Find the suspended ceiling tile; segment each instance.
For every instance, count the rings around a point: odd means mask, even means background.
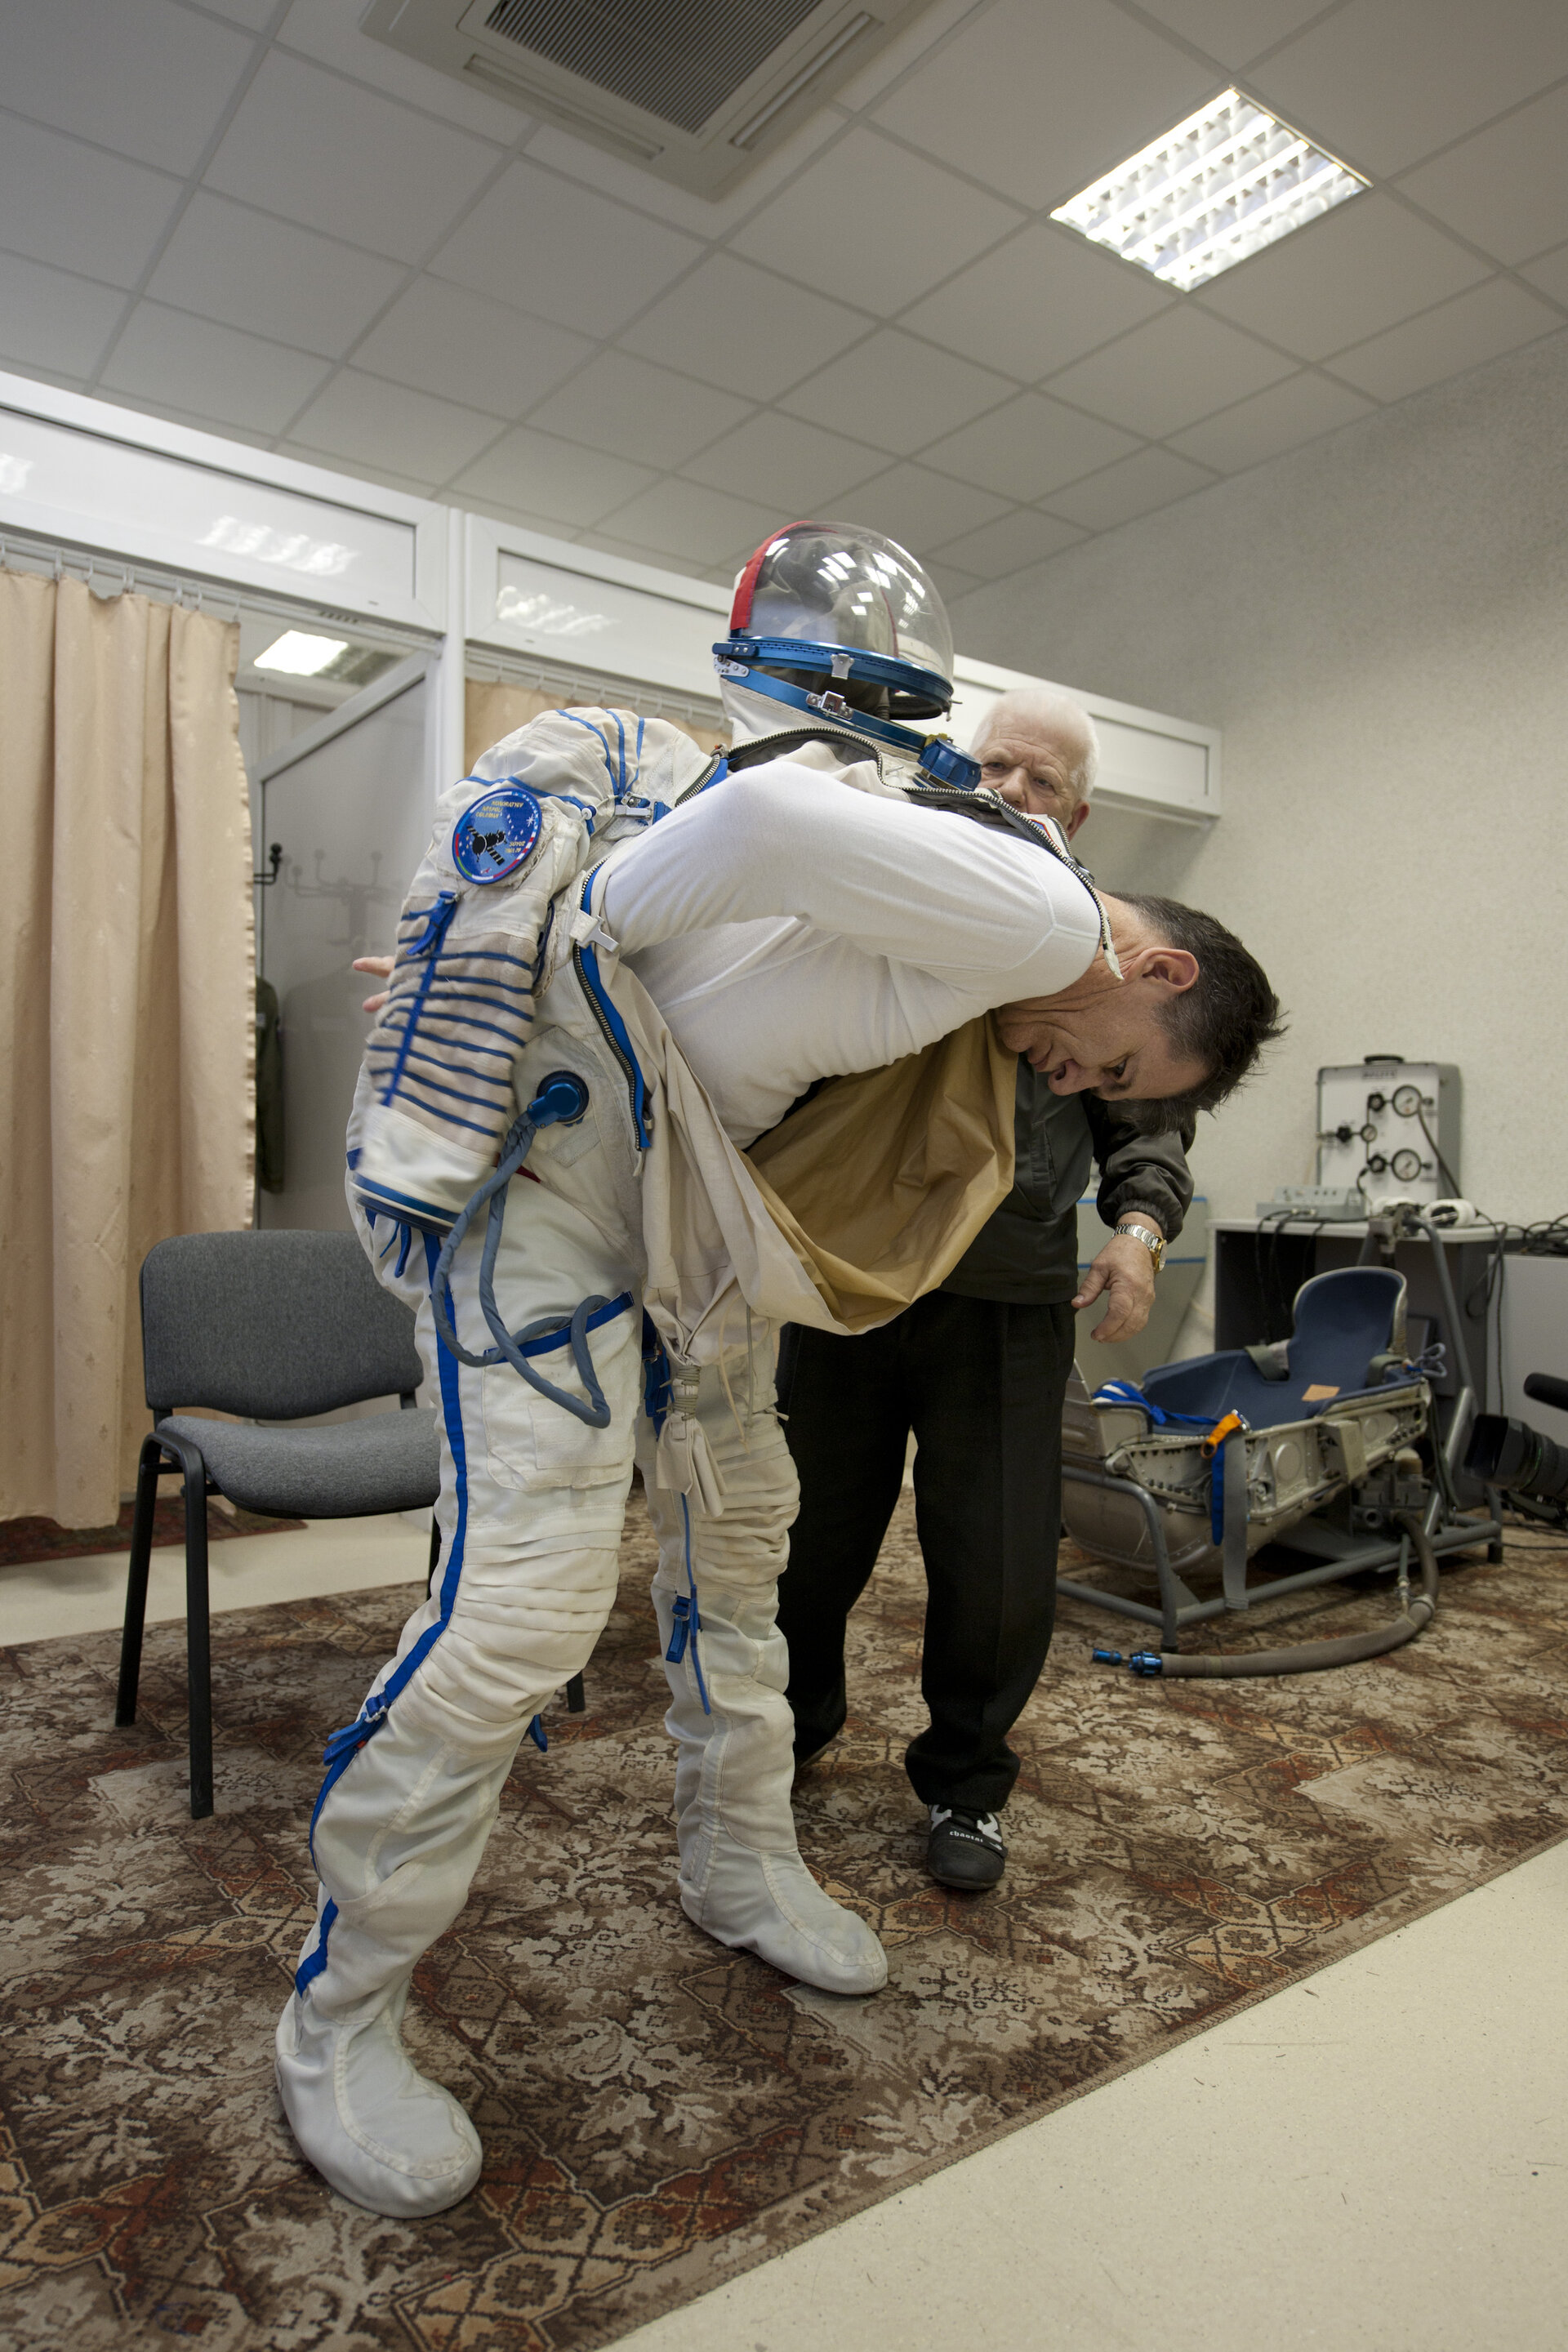
[[[743,226],[731,240],[735,250],[879,315],[895,312],[1020,224],[1019,213],[937,165],[866,128],[857,128],[807,167],[798,179]]]
[[[529,414],[534,426],[661,468],[674,467],[751,414],[749,403],[619,350],[599,352],[585,367]]]
[[[668,564],[673,558],[715,563],[737,551],[753,548],[781,520],[772,505],[741,499],[700,484],[667,477],[603,519],[608,530],[645,547],[667,551],[662,560]]]
[[[1504,262],[1517,262],[1559,242],[1568,229],[1568,86],[1546,95],[1402,178],[1400,192]]]
[[[714,201],[680,188],[552,124],[542,124],[526,141],[527,154],[574,180],[653,215],[707,241],[722,236],[763,205],[815,152],[841,131],[843,118],[829,107],[809,117],[729,193]]]
[[[324,453],[319,446],[286,438],[269,444],[278,454],[294,457],[319,467],[329,455],[331,469],[379,487],[385,486],[427,499],[434,494],[428,477],[403,475],[378,461],[367,462],[352,453]]]
[[[1293,372],[1291,362],[1249,337],[1185,305],[1149,322],[1051,379],[1051,392],[1147,437],[1159,438]]]
[[[538,514],[527,509],[509,505],[494,497],[480,501],[476,496],[465,493],[459,503],[468,510],[571,543],[595,545],[599,543],[591,535],[556,519]]]
[[[575,543],[583,547],[666,570],[671,568],[668,551],[661,551],[596,530],[584,530],[574,534]],[[720,617],[715,613],[715,638],[721,632]],[[733,572],[724,567],[716,567],[725,571],[726,585]],[[688,576],[691,576],[691,567],[683,567]],[[717,695],[717,678],[713,688]]]
[[[1178,301],[1144,271],[1104,253],[1070,231],[1047,225],[1031,225],[905,313],[900,325],[1026,383],[1049,373]]]
[[[144,301],[138,304],[103,370],[102,382],[106,388],[135,397],[172,403],[250,431],[279,435],[324,379],[331,362],[201,318]]]
[[[134,8],[119,0],[47,0],[47,5],[22,3],[5,14],[4,106],[167,171],[187,173],[195,168],[256,50],[251,40],[237,31],[165,0],[142,0]]]
[[[1032,210],[1050,208],[1179,120],[1215,89],[1214,72],[1105,0],[1072,0],[1072,5],[1041,5],[1041,0],[999,0],[942,47],[874,110],[878,122]]]
[[[0,244],[28,257],[124,287],[133,286],[144,271],[184,191],[181,182],[31,122],[7,118],[0,142]]]
[[[1469,369],[1564,326],[1562,313],[1510,281],[1500,277],[1338,356],[1331,363],[1335,373],[1379,400],[1394,401]]]
[[[530,162],[517,161],[475,206],[430,264],[436,274],[597,337],[612,333],[642,309],[702,253],[695,240],[591,193]]]
[[[1555,301],[1568,307],[1568,243],[1523,268],[1521,274]]]
[[[352,369],[343,369],[292,425],[291,438],[324,451],[357,457],[362,462],[385,463],[406,476],[438,484],[474,457],[498,433],[495,418]]]
[[[19,368],[5,349],[4,336],[0,334],[0,369],[12,370],[25,373],[34,382],[53,385],[61,389],[86,394],[91,391],[91,373],[70,373],[57,370],[38,362],[32,362]]]
[[[265,58],[205,175],[209,186],[273,213],[405,261],[417,260],[450,225],[499,161],[495,147],[308,63],[275,53]]]
[[[843,503],[843,519],[879,530],[918,554],[1007,512],[1007,500],[913,463],[903,463],[863,482]]]
[[[1005,398],[1014,388],[1007,380],[892,330],[881,330],[792,391],[779,404],[786,409],[858,438],[906,455]]]
[[[1170,451],[1146,448],[1117,463],[1099,474],[1051,497],[1051,510],[1090,530],[1105,530],[1169,503],[1214,481],[1213,473]]]
[[[765,501],[801,519],[831,505],[844,492],[884,468],[886,453],[814,425],[773,412],[756,415],[689,461],[683,469],[688,477],[739,496]]]
[[[1144,13],[1154,17],[1230,71],[1239,70],[1323,13],[1324,0],[1145,0]]]
[[[250,31],[258,32],[264,29],[275,12],[275,0],[204,0],[204,5],[211,11]]]
[[[0,364],[25,373],[37,367],[79,380],[91,376],[127,304],[124,293],[31,261],[0,253]]]
[[[1027,393],[932,446],[923,453],[927,462],[1016,500],[1028,502],[1111,461],[1137,446],[1131,435],[1038,393]]]
[[[965,16],[974,13],[976,0],[941,0],[941,5],[925,6],[911,24],[834,92],[833,105],[853,113],[867,109]]]
[[[656,478],[648,468],[520,425],[504,436],[447,486],[448,495],[466,504],[499,499],[511,508],[580,525],[589,525]]]
[[[623,347],[753,398],[768,399],[818,367],[868,331],[870,322],[865,315],[799,288],[725,251],[714,252],[619,338]]]
[[[275,38],[278,47],[300,52],[318,62],[376,87],[388,96],[433,113],[506,147],[521,142],[533,126],[533,119],[472,82],[465,83],[370,37],[359,28],[360,7],[342,5],[342,0],[294,0]]]
[[[179,221],[147,289],[158,299],[331,357],[341,357],[404,280],[405,268],[198,188]]]
[[[193,429],[211,433],[269,452],[280,447],[275,434],[251,432],[196,410],[182,408],[170,402],[138,401],[136,413],[153,413],[172,422],[187,425]],[[415,495],[423,495],[422,486],[411,483],[406,486],[388,476],[386,479],[392,487],[405,487]]]
[[[997,579],[1051,557],[1080,541],[1086,533],[1062,520],[1027,509],[1019,509],[951,542],[942,551],[944,557],[985,581]]]
[[[1319,359],[1440,300],[1489,274],[1486,264],[1386,195],[1374,192],[1353,199],[1200,289],[1203,305],[1309,359]]]
[[[1310,371],[1303,371],[1173,436],[1171,446],[1176,452],[1224,473],[1237,472],[1303,443],[1369,412],[1371,404],[1347,388]]]
[[[1568,9],[1553,0],[1352,0],[1302,34],[1249,77],[1255,92],[1293,123],[1354,164],[1377,175],[1393,174],[1568,74]]]
[[[587,339],[426,274],[414,280],[354,351],[355,365],[427,393],[513,421],[549,391],[595,348]]]

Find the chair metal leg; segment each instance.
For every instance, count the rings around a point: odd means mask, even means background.
[[[153,1525],[160,1471],[165,1466],[162,1444],[154,1433],[144,1441],[140,1454],[131,1544],[115,1720],[116,1727],[126,1727],[135,1723]]]
[[[187,1670],[190,1765],[190,1810],[192,1819],[205,1819],[214,1812],[206,1491],[205,1466],[198,1456],[184,1464]]]
[[[574,1713],[585,1712],[585,1693],[583,1675],[579,1673],[569,1679],[565,1688],[566,1710]]]

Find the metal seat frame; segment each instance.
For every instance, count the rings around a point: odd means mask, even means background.
[[[1125,1496],[1142,1510],[1147,1526],[1159,1591],[1158,1608],[1058,1574],[1057,1591],[1072,1599],[1159,1630],[1161,1650],[1176,1653],[1183,1628],[1366,1570],[1408,1570],[1411,1547],[1407,1535],[1363,1542],[1312,1514],[1276,1539],[1285,1548],[1315,1555],[1318,1564],[1292,1574],[1248,1583],[1247,1451],[1235,1443],[1225,1449],[1222,1589],[1219,1595],[1201,1601],[1171,1565],[1159,1501],[1147,1488],[1134,1481],[1063,1462],[1065,1480]],[[1431,1244],[1459,1386],[1446,1441],[1431,1433],[1435,1471],[1422,1516],[1434,1551],[1440,1555],[1486,1544],[1489,1559],[1501,1559],[1500,1502],[1495,1488],[1486,1488],[1486,1517],[1461,1512],[1456,1482],[1479,1404],[1441,1230],[1416,1218],[1412,1223]],[[1393,1252],[1394,1225],[1375,1220],[1363,1246],[1362,1264]]]

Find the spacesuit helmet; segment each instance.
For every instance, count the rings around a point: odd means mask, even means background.
[[[721,678],[774,683],[769,698],[798,707],[805,717],[858,712],[896,723],[942,716],[952,703],[952,630],[941,597],[918,560],[878,531],[852,524],[799,520],[774,532],[754,551],[737,579],[727,638],[713,648]]]

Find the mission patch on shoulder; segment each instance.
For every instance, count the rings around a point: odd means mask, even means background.
[[[542,829],[542,811],[538,797],[523,784],[512,780],[477,799],[459,817],[452,834],[452,858],[460,875],[477,885],[497,884],[515,876],[538,845]]]

